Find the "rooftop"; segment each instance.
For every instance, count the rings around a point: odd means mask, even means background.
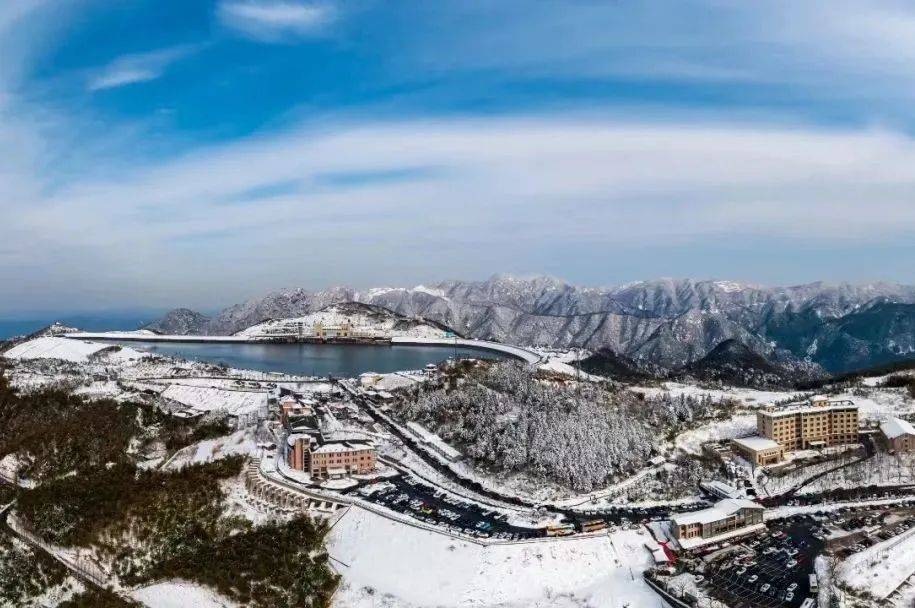
[[[697,511],[685,513],[677,514],[671,517],[673,524],[678,526],[697,523],[702,524],[707,524],[724,519],[735,514],[741,509],[745,508],[750,509],[765,509],[762,505],[746,499],[736,499],[732,498],[719,501],[712,507]]]
[[[897,418],[891,418],[879,425],[882,433],[887,437],[891,439],[904,435],[915,435],[915,428],[907,421]]]
[[[325,444],[312,451],[313,454],[343,453],[363,450],[372,449],[371,445],[367,443],[347,442],[342,442],[340,443],[331,443]]]
[[[809,402],[790,404],[782,408],[775,408],[764,410],[759,410],[759,413],[770,416],[783,416],[792,415],[800,413],[817,412],[858,409],[853,400],[842,399],[844,400],[829,400],[828,405],[822,406],[813,405]]]
[[[751,450],[759,451],[779,448],[779,444],[775,441],[770,439],[758,436],[752,436],[750,437],[736,438],[732,439],[732,442]]]

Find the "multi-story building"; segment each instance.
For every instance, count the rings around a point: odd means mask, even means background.
[[[831,400],[822,396],[817,396],[810,399],[806,404],[764,409],[757,412],[757,430],[759,435],[776,442],[786,450],[810,449],[858,442],[859,419],[857,406],[851,400]]]
[[[355,441],[338,441],[328,442],[321,445],[315,436],[305,433],[295,433],[288,436],[286,458],[289,467],[296,470],[306,471],[316,480],[344,477],[348,475],[369,473],[375,469],[376,463],[375,449],[369,442]]]
[[[313,479],[320,479],[337,478],[355,474],[365,474],[374,470],[376,465],[376,456],[374,448],[370,443],[343,441],[332,443],[327,443],[311,450],[309,462],[309,470]]]
[[[754,531],[763,524],[764,506],[746,499],[724,499],[707,509],[674,515],[670,521],[673,535],[684,548],[689,548],[717,540],[721,537],[733,537]]]
[[[287,462],[290,467],[296,470],[303,471],[309,469],[311,449],[316,440],[310,435],[302,433],[296,433],[288,436],[287,441],[288,446],[287,455]]]

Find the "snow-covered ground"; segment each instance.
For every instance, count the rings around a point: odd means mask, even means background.
[[[189,386],[182,384],[171,384],[160,394],[164,398],[179,403],[197,411],[206,412],[218,410],[231,414],[240,415],[254,413],[267,407],[267,391],[254,391],[230,390],[201,386]]]
[[[259,452],[254,436],[254,429],[249,428],[237,431],[227,436],[202,441],[186,447],[180,450],[164,465],[163,469],[175,470],[191,464],[200,464],[238,454],[243,455],[255,455]]]
[[[915,574],[915,528],[897,537],[884,541],[848,557],[838,568],[838,575],[841,583],[860,594],[879,599],[886,598],[909,577]]]
[[[915,455],[902,453],[894,455],[880,452],[872,458],[859,463],[852,464],[839,470],[831,472],[803,487],[801,493],[817,493],[839,488],[852,488],[874,486],[897,486],[911,484],[915,484]]]
[[[208,588],[194,583],[178,580],[172,580],[158,583],[130,591],[129,595],[136,600],[152,608],[234,608],[238,605]]]
[[[632,386],[630,390],[648,395],[655,395],[667,393],[674,397],[681,395],[696,397],[708,396],[716,401],[731,399],[746,407],[753,408],[798,397],[800,393],[785,391],[765,391],[746,388],[728,387],[717,389],[704,388],[700,386],[675,382],[665,382],[658,386],[650,386],[646,387]]]
[[[428,381],[428,377],[420,371],[400,371],[391,373],[382,373],[367,372],[361,375],[360,378],[363,388],[379,391],[395,391],[411,387],[424,382]]]
[[[78,363],[87,361],[90,356],[108,348],[112,348],[112,345],[55,337],[41,337],[17,345],[5,352],[4,357],[15,360],[50,359],[56,359]]]
[[[575,362],[587,357],[590,353],[587,351],[569,351],[565,352],[551,351],[539,351],[545,360],[538,366],[541,370],[554,372],[586,381],[591,381],[598,382],[606,380],[606,378],[582,371],[576,367]]]
[[[658,605],[659,599],[644,583],[640,573],[651,564],[651,556],[646,546],[655,543],[645,531],[625,531],[592,537],[565,539],[545,539],[537,542],[489,545],[460,540],[393,521],[360,508],[351,508],[329,534],[328,549],[344,579],[334,601],[335,608],[426,608],[473,607],[534,608],[588,606],[615,608]]]
[[[880,388],[866,388],[851,392],[847,392],[837,395],[830,395],[829,399],[848,399],[854,401],[858,408],[862,419],[884,420],[888,417],[915,413],[915,400],[911,399],[904,389]]]
[[[753,434],[756,430],[756,414],[741,414],[724,421],[712,421],[695,428],[680,433],[675,439],[675,447],[692,454],[700,454],[702,444],[708,441],[733,438]]]

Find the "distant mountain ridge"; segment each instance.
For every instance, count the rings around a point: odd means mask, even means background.
[[[498,274],[484,281],[446,281],[427,286],[375,288],[361,291],[345,286],[314,292],[303,289],[282,290],[229,307],[207,321],[202,315],[178,334],[231,334],[266,320],[306,315],[337,303],[354,301],[383,307],[408,317],[419,317],[451,327],[467,336],[532,346],[606,348],[627,358],[675,369],[704,358],[720,343],[733,339],[779,366],[818,365],[833,373],[915,356],[915,287],[888,283],[860,285],[816,283],[784,287],[769,287],[729,281],[665,279],[638,282],[616,287],[579,287],[551,277],[521,278]]]

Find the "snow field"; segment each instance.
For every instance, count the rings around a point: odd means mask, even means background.
[[[162,468],[168,470],[176,470],[188,465],[205,463],[238,454],[243,455],[256,455],[258,451],[253,429],[243,429],[226,436],[202,441],[186,447],[178,451]]]
[[[4,357],[11,359],[29,360],[34,359],[58,359],[78,363],[87,361],[91,355],[111,347],[111,345],[54,337],[42,337],[16,345],[4,353]]]
[[[838,575],[841,582],[858,592],[880,599],[884,599],[894,592],[904,581],[915,573],[915,528],[897,537],[884,541],[848,557],[838,568]]]
[[[182,384],[171,384],[160,394],[163,397],[199,411],[213,411],[217,410],[238,415],[256,412],[260,409],[267,407],[267,393],[262,391],[257,392],[251,391],[231,390],[202,386],[190,386]]]
[[[157,583],[146,587],[142,587],[129,592],[130,596],[152,608],[234,608],[238,605],[206,587],[185,581],[175,580]]]
[[[483,545],[402,524],[354,506],[338,521],[328,538],[328,550],[340,572],[345,579],[333,604],[338,608],[365,608],[378,605],[393,607],[521,607],[562,605],[560,598],[583,600],[608,608],[654,605],[658,598],[642,581],[641,572],[650,565],[651,557],[644,544],[654,542],[645,531],[626,531],[607,536],[566,539],[548,539],[536,542]]]

